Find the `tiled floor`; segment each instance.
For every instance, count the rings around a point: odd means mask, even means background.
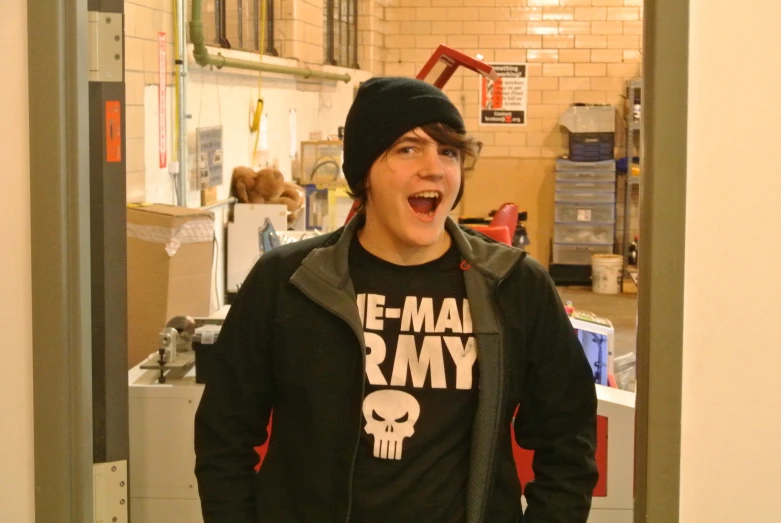
[[[559,287],[559,293],[565,303],[570,300],[575,308],[593,313],[599,316],[609,319],[612,323],[615,330],[615,340],[616,346],[615,355],[619,356],[636,350],[636,328],[637,294],[602,295],[593,293],[589,287]]]

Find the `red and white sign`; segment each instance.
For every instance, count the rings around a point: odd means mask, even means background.
[[[166,33],[158,32],[159,56],[159,71],[158,94],[159,139],[159,167],[163,168],[167,166],[167,111],[166,107],[167,75],[167,46]]]
[[[497,75],[496,79],[481,78],[479,96],[480,106],[479,125],[526,126],[527,102],[527,65],[523,63],[493,63],[492,66]]]

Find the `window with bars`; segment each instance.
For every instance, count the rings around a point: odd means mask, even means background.
[[[357,27],[358,11],[357,0],[324,0],[324,9],[323,26],[325,62],[332,65],[359,69],[357,55]]]
[[[223,48],[234,49],[252,52],[260,52],[261,33],[265,41],[264,54],[278,56],[274,39],[274,0],[205,0],[203,7],[203,18],[205,40]],[[266,23],[262,28],[262,9],[264,1],[266,5]]]

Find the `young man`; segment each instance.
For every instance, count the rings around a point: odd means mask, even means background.
[[[318,238],[280,247],[263,256],[248,276],[223,325],[216,347],[218,354],[196,416],[196,471],[205,523],[586,523],[597,475],[595,462],[596,398],[592,372],[556,292],[543,268],[522,252],[457,225],[448,215],[462,194],[464,171],[472,165],[480,148],[466,134],[460,113],[440,90],[421,81],[399,78],[375,78],[363,83],[345,121],[344,174],[354,196],[362,205],[361,211],[341,230]],[[524,487],[528,506],[522,515],[521,491],[513,459],[510,430],[512,421],[520,446],[534,450],[535,481]],[[273,427],[266,457],[257,475],[255,447],[267,440],[266,427],[273,409]]]

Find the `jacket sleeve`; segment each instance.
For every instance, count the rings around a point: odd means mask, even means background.
[[[255,470],[259,457],[254,448],[263,444],[268,437],[266,429],[271,411],[274,385],[270,352],[273,333],[273,306],[276,301],[276,279],[269,267],[272,254],[261,258],[245,280],[234,301],[224,322],[214,348],[215,353],[208,370],[204,392],[196,413],[194,438],[196,459],[195,472],[197,478],[204,523],[257,523],[258,514],[255,502]]]
[[[593,372],[552,281],[546,271],[536,262],[528,258],[523,261],[528,362],[527,381],[522,402],[514,426],[517,442],[523,448],[535,451],[532,466],[535,479],[526,485],[524,493],[528,503],[523,523],[586,523],[590,511],[592,494],[599,476],[595,460],[596,442],[596,417],[597,401]]]

